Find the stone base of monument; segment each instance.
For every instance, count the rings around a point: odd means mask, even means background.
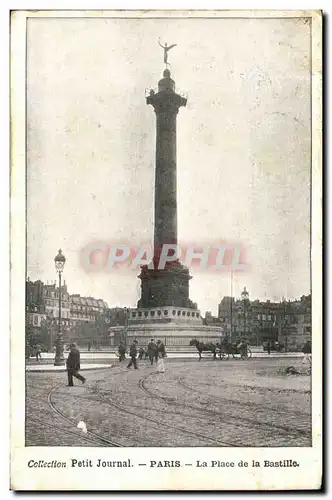
[[[173,351],[195,350],[190,344],[191,339],[196,339],[205,343],[220,341],[220,338],[225,335],[221,327],[203,325],[202,319],[198,310],[168,306],[162,308],[130,309],[129,320],[127,327],[121,326],[113,327],[109,328],[110,344],[116,346],[122,341],[129,345],[133,340],[137,340],[140,347],[145,347],[152,338],[155,342],[161,340],[167,348]]]
[[[165,347],[174,350],[193,350],[190,344],[191,339],[196,339],[205,343],[221,341],[220,340],[222,333],[220,328],[202,325],[201,326],[177,324],[162,325],[158,324],[147,324],[145,325],[129,326],[127,330],[127,342],[130,343],[136,339],[140,346],[146,346],[150,341],[153,338],[156,343],[159,339],[164,343]]]

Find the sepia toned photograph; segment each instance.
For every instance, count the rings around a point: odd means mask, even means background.
[[[39,11],[26,14],[20,40],[25,41],[23,65],[25,112],[21,125],[25,154],[24,170],[11,170],[23,180],[25,228],[20,250],[25,259],[20,303],[23,329],[14,342],[25,360],[20,390],[24,392],[24,448],[32,450],[66,448],[66,459],[44,459],[34,452],[25,466],[36,473],[43,468],[84,472],[83,468],[149,471],[182,468],[192,474],[200,470],[243,466],[240,461],[224,461],[224,457],[181,458],[176,449],[268,449],[264,461],[247,460],[251,469],[301,469],[301,452],[319,445],[320,401],[313,399],[321,361],[318,352],[321,343],[320,276],[316,279],[321,251],[315,213],[322,207],[313,201],[315,183],[319,182],[321,169],[313,135],[316,116],[312,77],[322,54],[313,57],[313,20],[319,13],[274,14],[263,11],[254,15],[191,13],[106,13]],[[126,454],[81,455],[70,449],[128,448]],[[135,460],[128,451],[135,449],[164,448],[166,455]],[[286,451],[300,448],[296,456]]]

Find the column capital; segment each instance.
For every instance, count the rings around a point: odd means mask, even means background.
[[[157,93],[149,95],[146,99],[146,103],[153,106],[156,114],[163,113],[177,114],[181,106],[186,106],[187,99],[172,91],[162,91]]]

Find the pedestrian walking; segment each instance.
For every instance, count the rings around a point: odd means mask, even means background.
[[[153,339],[152,338],[148,345],[147,352],[151,365],[153,365],[153,364],[154,359],[157,363],[158,359],[158,348]]]
[[[303,357],[302,364],[309,362],[310,366],[311,364],[311,343],[312,342],[308,341],[304,344],[302,351],[304,355]]]
[[[123,342],[121,341],[118,349],[119,357],[119,362],[121,362],[125,360],[126,347],[125,346]]]
[[[145,352],[143,347],[142,346],[139,350],[139,355],[138,359],[144,360],[143,359],[143,355],[144,357]]]
[[[75,343],[71,343],[73,344],[70,344],[70,350],[66,363],[68,379],[68,386],[73,386],[73,377],[74,377],[82,381],[83,385],[86,381],[85,377],[84,377],[78,373],[80,369],[80,353]]]
[[[35,347],[35,351],[36,359],[37,362],[42,359],[41,356],[41,347],[38,343]]]
[[[25,355],[26,359],[30,359],[30,358],[33,353],[33,351],[30,345],[28,344],[30,343],[26,343],[26,352],[25,350],[26,356]]]
[[[157,344],[159,358],[165,358],[166,356],[166,352],[165,347],[162,341],[158,339]]]
[[[91,349],[91,342],[88,342],[88,350],[90,353]]]
[[[271,340],[268,341],[267,349],[269,356],[271,353]]]
[[[136,358],[137,354],[137,340],[133,340],[132,345],[131,344],[129,354],[131,359],[130,360],[127,366],[127,368],[130,368],[133,364],[134,366],[134,368],[137,369],[137,362]]]
[[[161,373],[164,373],[165,372],[165,368],[164,361],[162,357],[161,356],[158,360],[157,365],[157,371]]]

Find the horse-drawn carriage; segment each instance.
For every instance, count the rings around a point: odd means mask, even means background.
[[[232,343],[226,340],[225,340],[220,343],[216,344],[219,346],[219,357],[222,359],[227,359],[231,356],[234,358],[240,357],[242,360],[246,360],[252,357],[252,352],[248,346],[247,342],[244,340]]]
[[[228,339],[224,339],[220,342],[214,343],[205,343],[201,342],[196,339],[192,339],[190,342],[190,346],[196,346],[199,356],[199,360],[201,360],[203,352],[212,352],[214,359],[217,359],[217,356],[223,360],[229,359],[230,356],[244,360],[249,359],[252,355],[252,353],[248,346],[247,342],[243,340],[231,343]]]

